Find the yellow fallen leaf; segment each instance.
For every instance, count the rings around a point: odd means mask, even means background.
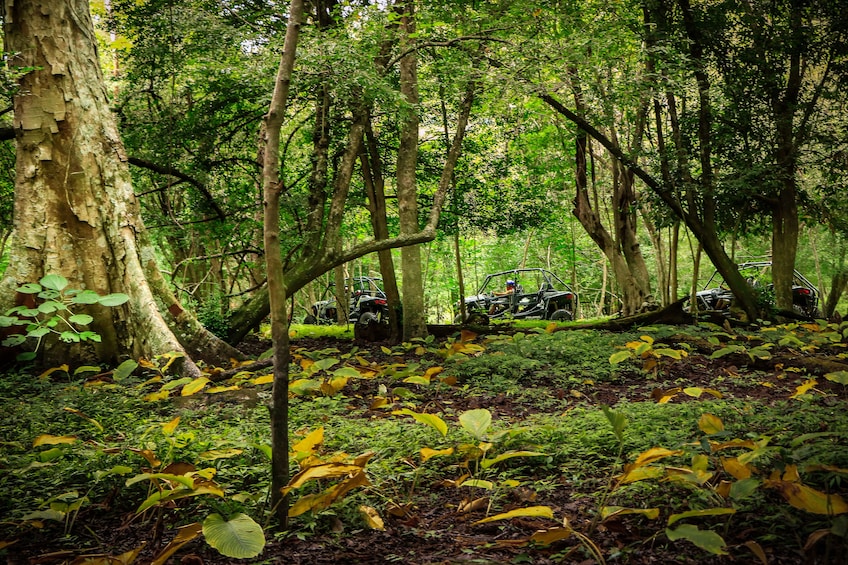
[[[36,437],[33,443],[33,447],[44,445],[71,444],[77,442],[77,436],[56,436],[48,434],[43,434]]]
[[[143,401],[148,402],[152,402],[165,399],[169,397],[170,391],[168,390],[160,390],[160,391],[146,395],[142,399]]]
[[[712,414],[704,413],[699,420],[698,426],[706,435],[712,435],[720,432],[724,430],[724,425],[720,418]]]
[[[558,527],[549,529],[536,531],[530,538],[530,541],[542,546],[548,546],[558,541],[564,540],[571,536],[573,530],[568,527]]]
[[[308,435],[291,447],[292,452],[296,453],[301,452],[311,452],[324,441],[324,430],[323,426],[311,432]]]
[[[789,398],[795,399],[805,394],[819,383],[814,379],[809,379],[801,385],[797,387],[795,392]]]
[[[547,506],[534,506],[532,507],[522,508],[499,514],[474,522],[474,524],[481,524],[495,521],[506,520],[518,517],[537,517],[553,519],[553,512],[551,508]]]
[[[169,422],[162,425],[162,429],[163,433],[167,436],[172,435],[181,420],[179,416]]]
[[[182,388],[181,392],[181,396],[189,396],[195,394],[203,389],[210,381],[210,379],[203,377],[198,377],[191,382],[187,384]]]
[[[426,448],[421,448],[420,452],[422,457],[422,462],[426,462],[428,460],[433,457],[442,456],[448,456],[454,454],[454,448],[452,447],[440,450],[435,450],[430,448],[424,447]]]
[[[269,375],[264,375],[256,378],[252,380],[252,383],[256,385],[268,384],[273,383],[274,379],[273,373]]]
[[[377,511],[372,507],[364,505],[360,505],[359,511],[367,525],[372,529],[377,530],[385,530],[384,522]]]

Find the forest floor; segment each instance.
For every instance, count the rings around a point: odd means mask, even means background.
[[[794,534],[786,510],[778,508],[768,520],[748,517],[721,531],[728,555],[711,555],[687,542],[668,543],[663,524],[630,516],[597,521],[598,502],[594,494],[572,488],[564,477],[529,476],[527,482],[548,481],[546,490],[513,489],[503,511],[539,504],[552,508],[557,516],[568,516],[568,526],[578,533],[548,546],[528,544],[529,535],[557,526],[548,519],[528,517],[482,524],[476,523],[487,514],[485,504],[473,511],[459,511],[466,501],[445,480],[419,486],[423,494],[400,512],[383,512],[384,530],[352,526],[330,515],[307,535],[267,536],[267,544],[260,558],[244,560],[226,559],[198,540],[187,545],[166,563],[198,564],[253,563],[296,564],[382,563],[427,564],[479,563],[565,563],[588,564],[602,562],[591,551],[596,547],[606,563],[654,564],[661,563],[704,563],[832,564],[847,563],[845,539],[828,534],[825,518],[816,538]],[[564,419],[569,415],[561,406],[608,407],[649,405],[711,402],[713,393],[727,401],[740,400],[760,410],[785,409],[787,399],[804,396],[824,414],[844,415],[848,406],[848,386],[822,378],[822,374],[845,369],[843,343],[800,350],[777,346],[760,359],[742,350],[713,359],[708,353],[716,348],[696,337],[673,335],[663,343],[689,342],[689,354],[680,359],[659,359],[663,368],[647,377],[635,373],[614,379],[586,379],[571,386],[560,383],[546,390]],[[526,396],[500,393],[469,395],[461,386],[417,390],[417,404],[436,414],[446,407],[453,413],[479,408],[489,409],[495,421],[519,425],[527,418],[550,411],[551,402],[535,404]],[[150,540],[151,528],[123,513],[109,511],[106,502],[81,513],[77,520],[97,536],[100,546],[112,556]],[[34,531],[21,538],[6,552],[7,565],[70,563],[119,563],[106,560],[82,560],[54,538]],[[361,355],[385,364],[398,361],[384,344],[326,338],[299,338],[294,344],[300,352],[333,350]],[[373,408],[373,399],[383,393],[379,380],[362,380],[346,398],[349,419],[359,419],[364,427],[388,415]],[[403,361],[442,362],[427,349],[418,360],[411,350]],[[269,348],[267,342],[256,340],[243,346],[255,355]],[[834,481],[832,487],[845,497],[847,482]],[[593,479],[600,490],[610,478],[601,473]],[[833,425],[823,418],[818,433],[827,434]],[[770,521],[786,522],[769,533]],[[847,438],[840,436],[837,448],[844,451]],[[804,367],[800,377],[787,367]],[[701,390],[700,398],[682,391]],[[769,543],[751,543],[755,539],[769,539]],[[143,553],[136,562],[146,562]]]

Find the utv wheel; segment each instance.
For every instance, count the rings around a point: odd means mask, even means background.
[[[377,315],[372,312],[363,312],[360,316],[356,323],[359,325],[366,326],[372,323],[377,323],[378,319]]]
[[[489,317],[485,314],[475,312],[468,315],[466,322],[469,325],[479,325],[481,326],[489,324]]]
[[[315,324],[317,323],[317,319],[314,315],[310,314],[308,314],[304,319],[303,323],[306,324]]]
[[[554,311],[550,318],[553,321],[569,321],[573,320],[573,314],[569,310],[563,309],[559,309]]]

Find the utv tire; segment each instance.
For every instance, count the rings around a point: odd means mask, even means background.
[[[476,312],[469,314],[466,320],[466,324],[471,325],[477,325],[484,326],[489,324],[489,317],[485,314]]]
[[[366,326],[372,323],[377,323],[378,319],[377,315],[372,312],[363,312],[355,323],[359,325]]]
[[[317,319],[314,315],[310,314],[309,314],[304,318],[303,322],[304,324],[308,324],[313,325],[317,323]]]
[[[558,309],[551,314],[550,320],[555,321],[573,321],[573,314],[569,310],[563,309]]]

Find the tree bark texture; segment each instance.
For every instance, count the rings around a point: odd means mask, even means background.
[[[411,234],[419,231],[416,174],[418,151],[419,119],[418,115],[417,56],[411,49],[400,61],[400,91],[408,106],[402,120],[397,162],[397,189],[400,230],[401,234]],[[427,332],[423,293],[423,279],[419,246],[408,246],[401,249],[403,321],[403,340],[408,341],[413,338],[426,336]],[[414,0],[408,0],[401,3],[399,7],[402,11],[401,20],[401,49],[405,48],[415,30],[414,13]]]
[[[131,300],[117,308],[92,307],[87,312],[95,318],[89,328],[101,335],[101,344],[48,343],[43,359],[44,363],[92,361],[113,362],[123,357],[148,358],[174,351],[188,355],[180,370],[189,375],[201,374],[191,359],[220,363],[239,353],[204,330],[194,317],[182,309],[161,274],[141,220],[138,202],[133,193],[127,157],[108,103],[87,0],[5,0],[5,49],[15,54],[9,63],[16,67],[36,67],[20,80],[20,89],[14,100],[17,161],[16,173],[14,234],[10,243],[10,263],[0,287],[0,306],[6,306],[16,287],[51,273],[67,277],[71,289],[90,289],[101,294],[126,293]]]

